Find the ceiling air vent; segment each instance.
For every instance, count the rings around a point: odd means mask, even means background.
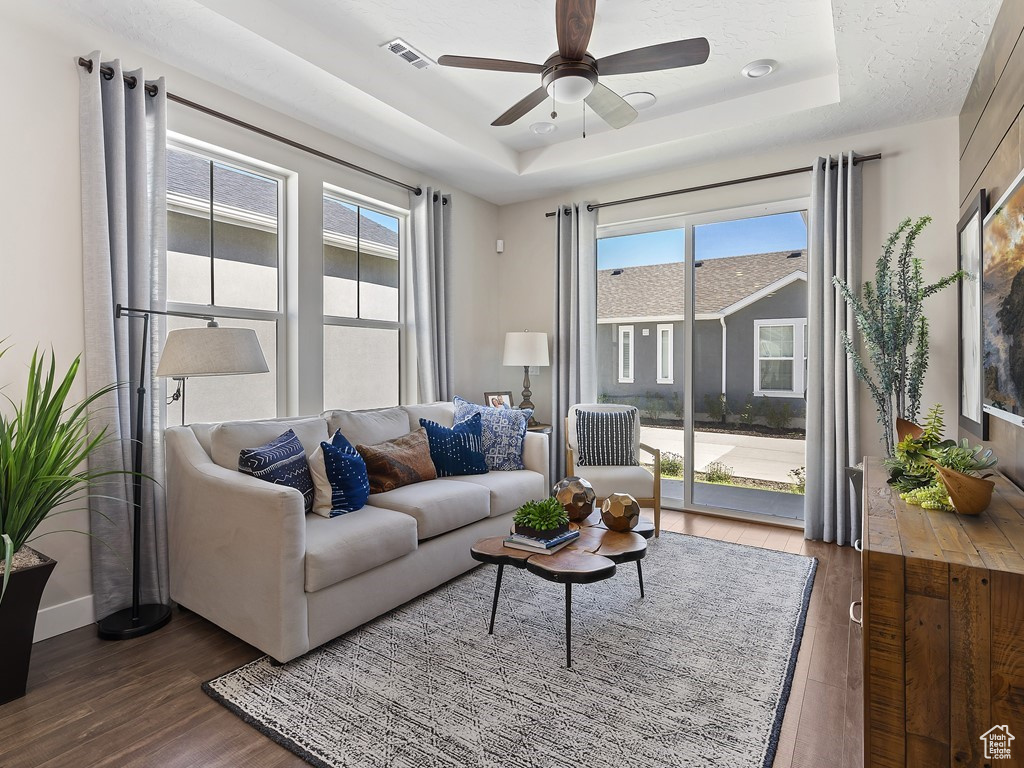
[[[418,69],[424,69],[434,62],[399,37],[389,42],[384,43],[381,47],[400,57]]]

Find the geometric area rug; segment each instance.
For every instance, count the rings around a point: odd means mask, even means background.
[[[493,637],[486,634],[496,566],[482,566],[284,665],[272,666],[266,656],[204,684],[204,691],[273,740],[313,765],[328,768],[506,768],[724,766],[731,768],[765,768],[772,765],[794,671],[816,567],[815,558],[667,532],[650,543],[644,566],[646,598],[640,599],[634,564],[620,565],[613,579],[573,588],[573,667],[564,667],[564,588],[517,569],[506,567]]]

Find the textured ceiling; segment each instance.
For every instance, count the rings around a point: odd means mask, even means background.
[[[526,130],[531,121],[548,119],[549,101],[511,127],[492,129],[491,120],[539,84],[538,76],[450,69],[436,66],[419,71],[378,47],[389,39],[402,37],[433,59],[445,53],[542,61],[555,50],[553,0],[343,0],[36,0],[35,9],[51,10],[123,37],[172,65],[500,204],[525,199],[581,184],[758,150],[957,114],[999,6],[999,0],[768,0],[757,2],[710,0],[599,0],[590,52],[599,57],[631,48],[695,36],[708,37],[712,53],[706,66],[602,80],[616,91],[651,90],[660,103],[623,130],[610,131],[592,113],[587,117],[588,139],[581,139],[581,106],[560,106],[557,132],[541,138]],[[762,81],[748,81],[737,74],[744,64],[759,57],[779,60],[779,71]]]

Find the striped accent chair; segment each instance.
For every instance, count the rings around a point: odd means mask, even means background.
[[[597,496],[595,504],[599,506],[612,493],[627,493],[635,497],[642,508],[653,508],[655,536],[660,536],[661,518],[661,453],[659,449],[643,444],[640,440],[640,419],[635,406],[603,403],[576,404],[570,408],[566,420],[566,473],[589,480]],[[602,463],[594,465],[584,456],[580,464],[580,426],[585,432],[600,423],[596,434],[602,439],[617,440],[617,431],[632,421],[631,444],[627,446],[617,445],[599,446],[596,459]],[[642,451],[653,456],[653,474],[639,463]],[[623,418],[605,420],[588,418],[589,414],[622,414]],[[606,461],[625,462],[606,465]],[[579,417],[581,411],[588,415]]]

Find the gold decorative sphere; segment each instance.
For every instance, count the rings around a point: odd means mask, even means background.
[[[561,480],[554,485],[552,490],[554,497],[563,505],[571,522],[578,522],[586,518],[593,512],[596,495],[591,484],[585,479],[574,476],[570,476]]]
[[[602,503],[602,519],[606,527],[613,531],[625,532],[634,528],[640,521],[641,508],[635,498],[628,494],[622,493],[613,493]]]

